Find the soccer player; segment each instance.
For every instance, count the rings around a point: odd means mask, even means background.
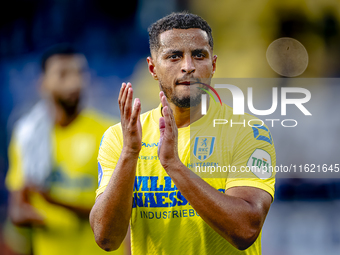
[[[217,162],[219,166],[232,166],[238,170],[245,166],[260,166],[261,161],[271,166],[275,166],[275,154],[273,142],[266,126],[249,127],[224,125],[213,128],[213,118],[233,120],[239,122],[255,118],[249,115],[233,116],[231,107],[210,101],[207,115],[201,116],[201,98],[202,90],[197,88],[202,82],[210,79],[215,72],[217,55],[213,55],[213,40],[210,27],[201,17],[188,13],[173,13],[155,22],[149,29],[151,56],[147,58],[149,72],[160,85],[160,105],[155,109],[141,115],[141,103],[139,99],[133,100],[133,89],[130,83],[122,84],[118,100],[121,114],[121,123],[109,128],[105,133],[98,157],[100,178],[96,201],[90,215],[90,222],[98,245],[105,250],[116,250],[123,240],[130,224],[131,229],[132,254],[261,254],[261,230],[274,196],[274,174],[262,176],[255,171],[245,174],[239,171],[231,172],[221,178],[201,178],[195,174],[194,166]]]
[[[109,126],[115,123],[113,119],[108,118],[91,109],[84,109],[82,102],[84,87],[86,83],[86,71],[87,63],[84,55],[79,53],[70,45],[62,44],[51,48],[43,55],[42,64],[41,91],[43,99],[18,121],[14,130],[9,149],[9,170],[6,180],[7,186],[11,193],[9,213],[11,219],[16,226],[31,228],[32,250],[33,254],[64,255],[88,254],[89,255],[105,253],[93,240],[93,234],[88,219],[91,208],[94,202],[93,194],[97,188],[97,158],[98,150],[102,135]],[[7,244],[13,242],[12,248],[21,254],[19,240],[10,240],[13,232],[20,236],[23,228],[16,229],[11,227],[7,236]],[[124,246],[116,254],[124,254]]]

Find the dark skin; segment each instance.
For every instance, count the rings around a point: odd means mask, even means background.
[[[81,94],[84,84],[83,70],[86,65],[86,59],[81,55],[54,55],[47,60],[45,73],[41,76],[41,91],[44,97],[48,99],[51,109],[55,117],[55,124],[64,127],[68,126],[77,117],[81,110],[79,103]],[[30,196],[34,193],[40,193],[49,203],[60,206],[72,211],[82,218],[87,219],[90,212],[90,208],[84,208],[67,204],[55,199],[49,194],[48,190],[42,190],[28,183],[26,183],[23,189],[11,193],[9,210],[11,219],[16,226],[44,226],[44,219],[35,209],[30,203]]]
[[[225,194],[221,193],[200,178],[192,178],[192,173],[179,159],[177,143],[178,139],[178,128],[187,126],[201,117],[200,105],[190,109],[177,106],[171,99],[169,93],[180,98],[196,96],[190,93],[190,86],[198,86],[186,84],[189,79],[202,79],[211,78],[215,72],[217,56],[213,56],[211,47],[209,45],[207,35],[203,30],[196,29],[173,29],[160,34],[160,46],[158,50],[152,52],[152,56],[147,59],[149,70],[154,79],[158,80],[167,91],[168,98],[160,91],[160,100],[163,106],[159,126],[161,136],[158,154],[160,162],[177,187],[205,222],[230,243],[238,249],[243,250],[252,245],[257,238],[261,230],[272,201],[271,195],[265,191],[254,187],[234,187],[226,190]],[[131,216],[133,188],[138,157],[141,147],[141,125],[138,117],[141,110],[141,103],[137,98],[132,109],[133,90],[130,83],[123,83],[119,97],[124,145],[118,163],[106,189],[97,199],[90,215],[90,223],[94,232],[96,241],[100,247],[107,251],[117,249],[124,238],[129,225],[129,220]],[[190,111],[194,112],[190,120]]]

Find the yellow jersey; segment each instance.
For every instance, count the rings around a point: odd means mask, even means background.
[[[142,131],[142,145],[137,164],[133,195],[133,203],[130,223],[131,229],[131,248],[133,254],[186,254],[200,254],[204,255],[219,254],[245,254],[254,255],[261,254],[261,234],[249,248],[243,251],[238,250],[206,224],[178,189],[172,180],[163,168],[158,158],[157,152],[160,135],[159,128],[159,120],[161,116],[161,106],[141,115]],[[189,126],[178,130],[178,151],[181,162],[217,190],[224,193],[226,189],[238,186],[246,186],[255,187],[266,191],[274,198],[275,171],[270,170],[269,166],[274,167],[276,163],[276,159],[273,140],[267,127],[252,123],[256,117],[250,115],[238,116],[233,116],[231,108],[225,104],[221,105],[211,102],[207,114]],[[123,144],[121,125],[120,123],[106,130],[98,155],[99,177],[99,187],[96,192],[96,196],[102,193],[107,186],[120,156]],[[212,126],[215,119],[224,120],[222,125]],[[229,167],[231,171],[223,171]],[[208,173],[206,167],[211,167]],[[261,165],[269,167],[264,169]]]
[[[93,194],[98,187],[97,178],[97,156],[100,142],[103,134],[108,127],[116,122],[105,117],[92,110],[83,110],[72,123],[65,127],[58,126],[54,126],[51,133],[52,148],[54,167],[46,181],[49,188],[49,194],[55,200],[67,205],[91,209],[94,203],[94,199]],[[80,255],[107,254],[95,242],[94,237],[88,219],[83,219],[79,217],[73,212],[63,207],[49,203],[37,193],[33,193],[30,197],[31,203],[35,208],[45,219],[45,227],[32,229],[32,245],[34,254],[39,255],[59,255],[61,254]],[[17,140],[13,136],[9,148],[9,170],[6,179],[6,185],[10,191],[20,190],[24,186],[25,182],[22,165],[21,149]],[[113,254],[124,254],[124,247],[123,246]]]

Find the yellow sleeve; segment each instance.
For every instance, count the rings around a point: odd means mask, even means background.
[[[22,159],[19,145],[15,137],[13,136],[10,143],[8,150],[9,163],[9,167],[5,182],[6,186],[9,191],[16,191],[21,189],[24,185],[24,178],[22,164]]]
[[[241,186],[249,186],[262,189],[268,192],[274,200],[275,182],[275,172],[274,168],[276,164],[276,157],[274,145],[269,129],[265,126],[261,127],[255,127],[246,129],[245,134],[240,136],[237,142],[237,146],[234,150],[232,164],[231,163],[232,169],[230,170],[226,184],[226,190],[232,187]]]
[[[100,145],[98,157],[98,188],[96,192],[96,197],[104,191],[108,184],[118,161],[122,150],[123,145],[123,141],[121,129],[121,123],[113,126],[108,129],[104,134]]]

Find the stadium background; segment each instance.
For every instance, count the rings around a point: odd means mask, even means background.
[[[289,0],[285,1],[263,0],[216,0],[212,1],[194,0],[169,0],[165,1],[151,0],[110,1],[102,0],[15,0],[1,2],[0,15],[0,229],[6,217],[8,194],[4,185],[4,180],[8,166],[7,149],[13,125],[18,118],[38,100],[38,84],[41,54],[46,48],[56,43],[69,42],[75,44],[87,57],[91,75],[91,80],[86,99],[87,104],[111,115],[118,115],[117,95],[119,87],[123,81],[131,81],[136,91],[136,97],[141,97],[143,112],[158,105],[158,87],[148,74],[145,58],[149,53],[147,28],[151,23],[173,11],[187,10],[202,16],[212,26],[215,46],[214,50],[218,57],[218,66],[215,77],[262,78],[280,77],[269,67],[265,56],[268,45],[274,40],[281,37],[292,37],[300,41],[307,49],[309,56],[309,66],[300,77],[340,77],[340,2],[336,0]],[[338,254],[340,247],[340,184],[339,180],[279,179],[276,186],[276,197],[264,227],[262,239],[263,255],[310,254]],[[0,254],[2,247],[2,242],[0,237]],[[336,126],[333,131],[339,130],[340,126]],[[284,155],[278,155],[278,160]]]

